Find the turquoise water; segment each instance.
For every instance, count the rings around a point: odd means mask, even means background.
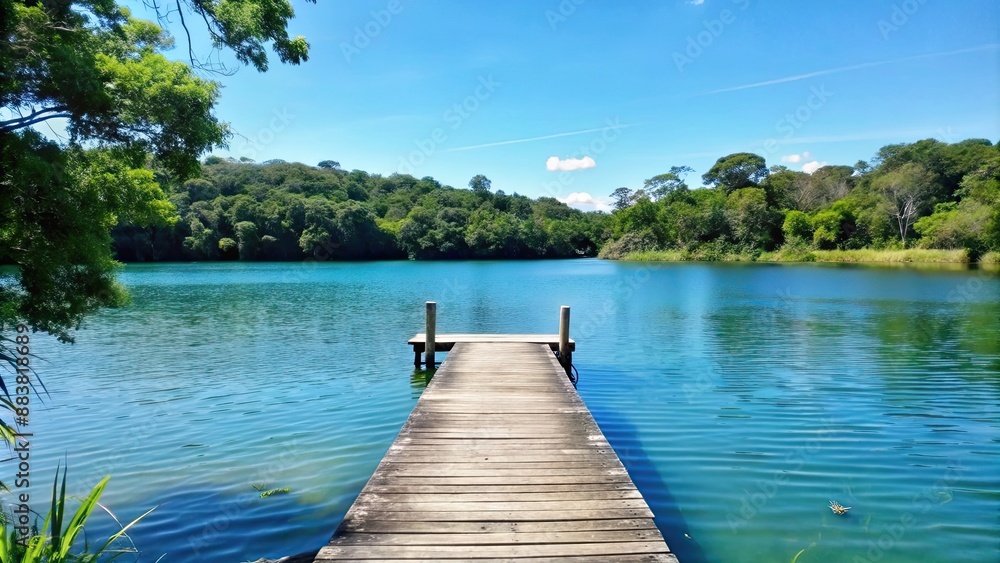
[[[244,561],[314,550],[328,539],[419,398],[425,375],[412,369],[412,352],[404,342],[423,327],[423,301],[436,300],[440,332],[555,332],[559,305],[572,305],[581,394],[658,517],[657,523],[681,561],[792,561],[829,561],[997,561],[1000,551],[1000,277],[982,272],[798,265],[635,264],[579,260],[526,262],[318,264],[199,264],[129,265],[120,278],[132,290],[134,305],[89,318],[75,345],[60,345],[35,335],[32,350],[48,360],[35,365],[52,394],[32,416],[32,503],[43,511],[56,464],[69,464],[72,493],[81,495],[105,474],[113,475],[103,503],[124,521],[157,507],[131,534],[143,561]],[[92,542],[114,528],[109,516],[100,515],[89,532]],[[254,487],[291,489],[291,493],[261,499]],[[832,499],[852,508],[847,516],[836,516],[826,506]]]

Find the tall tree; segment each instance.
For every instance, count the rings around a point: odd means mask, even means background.
[[[934,187],[934,175],[919,163],[909,162],[876,178],[873,182],[873,187],[884,196],[886,209],[891,217],[895,220],[901,242],[905,245],[908,233],[911,226],[916,220],[921,210],[927,203],[926,199]]]
[[[634,202],[632,190],[626,187],[619,187],[609,196],[613,198],[613,205],[615,212],[629,207]]]
[[[491,186],[491,181],[485,176],[480,174],[473,177],[468,184],[472,191],[482,194],[489,193]]]
[[[711,169],[701,177],[706,184],[725,190],[727,194],[739,189],[749,187],[757,187],[769,174],[764,157],[751,153],[735,153],[718,159]]]
[[[655,176],[649,179],[645,180],[643,189],[654,201],[668,197],[672,193],[679,190],[684,190],[688,188],[687,184],[684,181],[684,177],[694,170],[686,166],[672,166],[669,172]]]

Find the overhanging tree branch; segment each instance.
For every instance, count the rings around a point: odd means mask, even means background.
[[[65,105],[59,105],[48,108],[46,108],[35,111],[28,115],[4,121],[0,121],[0,131],[9,132],[41,122],[53,118],[62,118],[71,117],[71,113],[68,113],[69,107]]]
[[[190,63],[191,61],[192,66],[198,66],[198,63],[194,55],[192,44],[191,36],[185,21],[183,11],[180,0],[177,0],[176,4],[180,20],[181,25],[184,30],[187,37],[187,41]]]

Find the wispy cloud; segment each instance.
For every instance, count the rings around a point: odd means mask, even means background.
[[[810,152],[805,152],[801,154],[795,154],[783,156],[781,158],[781,162],[786,163],[798,163],[808,159],[810,156]]]
[[[779,139],[772,141],[779,145],[840,143],[873,140],[893,140],[899,142],[905,139],[934,137],[942,135],[942,131],[939,127],[928,126],[921,128],[874,130],[870,131],[839,135],[822,135],[807,137],[796,137],[785,139]],[[764,145],[759,141],[758,145]]]
[[[590,129],[526,138],[488,143],[447,149],[443,152],[451,152],[464,151],[490,147],[513,144],[523,143],[562,137],[591,133],[605,130],[609,127],[599,127]],[[616,126],[624,129],[632,125],[620,125]]]
[[[798,81],[815,77],[901,63],[931,58],[949,56],[991,50],[1000,49],[1000,43],[994,43],[970,48],[951,51],[924,54],[888,60],[865,63],[823,70],[737,86],[705,92],[700,95],[710,95],[749,89],[778,84]]]
[[[689,0],[685,3],[692,5],[702,5],[704,2],[704,0]]]

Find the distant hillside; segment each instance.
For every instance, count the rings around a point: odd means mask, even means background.
[[[208,157],[201,167],[201,177],[166,188],[177,211],[177,222],[169,227],[140,228],[124,225],[113,231],[116,255],[121,261],[185,260],[300,260],[311,257],[323,260],[516,258],[560,258],[596,255],[603,241],[609,237],[607,214],[580,212],[552,198],[532,198],[490,190],[489,180],[479,175],[469,183],[476,189],[457,189],[442,185],[430,177],[419,178],[396,174],[386,177],[357,170],[346,172],[336,162],[325,161],[316,166],[274,160],[259,164]]]

